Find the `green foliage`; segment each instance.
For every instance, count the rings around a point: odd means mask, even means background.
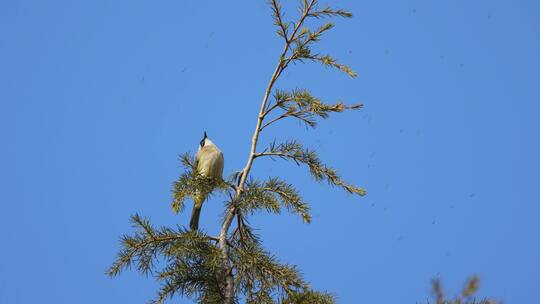
[[[301,216],[304,222],[308,223],[311,221],[310,208],[308,204],[302,201],[302,199],[299,195],[294,187],[290,184],[277,178],[270,178],[269,180],[262,182],[251,180],[246,183],[246,188],[239,201],[240,210],[244,214],[248,213],[252,214],[256,211],[261,210],[277,214],[281,213],[281,207],[285,208],[290,212],[295,213]]]
[[[122,248],[118,254],[117,260],[106,273],[111,276],[117,276],[123,269],[130,268],[133,264],[142,275],[152,275],[162,284],[157,297],[152,303],[159,303],[177,293],[207,303],[223,303],[222,291],[220,287],[225,275],[220,261],[220,252],[211,238],[197,231],[189,231],[180,227],[173,229],[166,227],[157,228],[151,225],[147,219],[143,219],[138,215],[133,215],[132,222],[137,231],[132,235],[123,235],[122,240]]]
[[[294,266],[281,264],[278,259],[266,251],[256,242],[240,242],[231,252],[231,257],[236,270],[236,285],[246,296],[246,303],[274,303],[275,298],[282,298],[284,295],[296,290],[304,291],[309,287],[303,280],[297,270]]]
[[[295,292],[290,294],[289,297],[282,302],[284,304],[331,304],[335,303],[335,299],[333,295],[325,292],[321,292],[310,290],[303,292]]]
[[[328,118],[330,113],[338,113],[347,110],[354,110],[362,108],[362,104],[345,105],[344,103],[340,102],[333,104],[328,104],[324,103],[319,99],[312,96],[308,90],[302,89],[302,90],[299,89],[288,92],[277,90],[274,93],[274,97],[275,101],[273,105],[268,108],[267,113],[279,107],[283,112],[281,115],[271,120],[262,126],[261,131],[267,126],[275,122],[284,118],[291,117],[298,119],[310,127],[315,127],[317,124],[316,118],[320,118],[324,119]]]
[[[311,12],[310,12],[308,16],[317,18],[326,17],[338,17],[351,18],[353,14],[349,12],[342,9],[333,9],[327,6],[323,9],[322,10],[316,9]]]
[[[282,7],[279,1],[275,0],[270,1],[270,2],[273,13],[274,23],[274,25],[278,27],[277,32],[278,35],[285,39],[288,44],[289,29],[289,25],[288,23],[284,23],[282,19]]]
[[[289,141],[281,144],[272,143],[264,152],[256,154],[256,157],[267,156],[293,160],[298,165],[303,164],[308,166],[313,177],[318,181],[326,180],[329,184],[341,187],[351,194],[356,194],[362,196],[366,194],[365,190],[361,188],[348,184],[342,180],[336,171],[332,168],[327,166],[321,162],[315,151],[303,148],[301,144],[295,141]]]
[[[312,47],[314,43],[320,41],[322,35],[326,32],[334,27],[334,23],[328,22],[320,26],[313,30],[307,27],[302,27],[307,18],[313,18],[318,19],[326,17],[339,17],[348,18],[352,17],[352,13],[341,9],[334,9],[328,6],[322,9],[318,8],[318,1],[302,1],[300,9],[301,17],[297,22],[293,22],[294,28],[293,32],[289,34],[289,23],[283,20],[282,8],[278,0],[270,1],[273,13],[274,23],[277,27],[277,34],[284,39],[287,47],[284,55],[285,59],[282,64],[285,69],[291,62],[303,62],[307,60],[318,62],[328,67],[337,68],[351,77],[356,77],[356,73],[352,69],[345,65],[338,63],[334,58],[329,55],[322,55],[312,52]],[[291,44],[292,48],[288,49]]]
[[[235,275],[236,285],[245,298],[245,302],[254,304],[265,303],[319,303],[323,304],[330,303],[335,303],[333,298],[330,294],[317,292],[310,289],[309,284],[304,280],[295,266],[280,263],[276,257],[263,249],[260,241],[257,235],[253,233],[253,228],[248,225],[243,217],[238,216],[239,224],[231,236],[230,243],[232,251],[230,255],[236,270]]]

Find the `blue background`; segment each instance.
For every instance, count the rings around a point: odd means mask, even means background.
[[[261,147],[274,139],[298,139],[319,151],[322,159],[339,170],[345,179],[368,189],[368,196],[361,199],[312,181],[304,168],[279,161],[257,160],[251,173],[262,178],[278,175],[289,178],[313,205],[314,222],[306,226],[295,216],[255,216],[251,223],[260,228],[266,246],[286,262],[297,264],[314,287],[334,292],[341,303],[413,303],[425,301],[430,293],[430,279],[439,275],[451,295],[458,291],[469,274],[482,277],[480,294],[513,303],[533,303],[540,283],[539,201],[540,161],[540,88],[540,5],[538,1],[464,1],[357,1],[331,1],[335,6],[350,9],[356,16],[350,20],[336,20],[337,27],[315,48],[351,65],[360,75],[355,79],[314,64],[292,66],[277,85],[281,88],[307,87],[326,101],[364,102],[366,109],[334,116],[310,131],[291,120],[266,130],[261,137]],[[176,155],[188,151],[194,153],[205,129],[225,154],[227,174],[244,166],[262,95],[283,44],[275,35],[266,1],[60,1],[4,1],[0,1],[0,244],[0,303],[144,303],[153,297],[157,284],[129,270],[114,280],[103,275],[119,249],[119,235],[132,231],[127,218],[136,212],[149,217],[155,225],[187,224],[189,214],[173,215],[170,206],[170,185],[182,171]],[[204,204],[201,227],[216,235],[223,201],[218,197]],[[296,17],[294,5],[286,5],[288,19]]]

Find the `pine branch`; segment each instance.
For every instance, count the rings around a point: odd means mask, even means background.
[[[306,58],[320,63],[327,67],[331,67],[340,70],[348,75],[353,78],[357,76],[357,73],[352,70],[351,68],[346,65],[338,63],[336,60],[329,55],[320,55],[316,54],[318,55],[313,55]]]
[[[136,213],[131,219],[133,226],[139,229],[134,236],[122,235],[121,242],[123,249],[118,253],[117,261],[111,266],[107,272],[108,276],[115,276],[119,274],[122,269],[129,268],[133,262],[137,263],[138,270],[143,274],[148,274],[151,270],[153,264],[153,260],[156,259],[158,253],[163,251],[174,242],[182,238],[184,231],[175,232],[168,228],[164,228],[158,230],[150,225],[147,219],[143,219]]]
[[[300,292],[294,292],[287,298],[282,301],[282,304],[332,304],[336,303],[335,297],[329,293],[323,292],[319,292],[311,290]]]
[[[305,35],[305,38],[303,42],[304,45],[308,45],[314,42],[319,42],[322,35],[322,34],[331,29],[334,27],[334,23],[328,22],[318,28],[313,32],[307,31]]]
[[[253,291],[251,296],[253,304],[263,302],[274,303],[273,301],[269,302],[273,297],[283,293],[288,295],[300,291],[304,291],[308,289],[308,285],[304,282],[297,269],[293,266],[281,264],[274,256],[262,249],[260,245],[255,243],[251,243],[235,247],[231,256],[238,266],[236,270],[237,274],[236,282],[240,289],[246,291],[249,289]]]
[[[300,215],[303,221],[307,223],[311,222],[310,206],[305,203],[292,185],[277,178],[271,178],[263,182],[251,180],[246,183],[246,187],[239,201],[239,207],[243,213],[248,213],[252,214],[259,210],[264,210],[278,215],[283,207],[290,212]]]
[[[223,303],[224,298],[222,284],[224,277],[218,257],[220,256],[216,247],[212,253],[215,259],[194,259],[188,262],[181,260],[177,260],[169,265],[159,274],[159,278],[162,282],[158,295],[151,303],[161,303],[168,298],[172,298],[176,293],[186,296],[195,300],[199,303]]]
[[[295,46],[292,50],[292,54],[285,59],[283,63],[284,69],[292,62],[304,62],[304,60],[309,60],[319,62],[325,66],[339,69],[351,77],[356,77],[357,75],[351,68],[343,64],[339,63],[329,55],[312,54],[311,47],[313,43],[320,41],[322,34],[333,28],[335,24],[328,22],[319,27],[313,31],[308,28],[303,28],[296,35],[296,31],[285,40]],[[308,7],[308,13],[304,18],[312,17],[318,19],[324,17],[342,17],[349,18],[353,16],[350,12],[340,9],[335,9],[328,7],[326,7],[320,11],[317,7],[317,1],[312,1],[308,3],[304,1],[303,9],[304,8]]]
[[[321,10],[317,10],[317,9],[309,14],[309,17],[319,18],[328,17],[338,17],[351,18],[353,15],[349,12],[342,9],[333,9],[328,6]]]
[[[312,31],[307,28],[303,28],[298,35],[292,36],[289,38],[290,42],[294,43],[294,47],[290,56],[283,63],[284,67],[286,67],[292,62],[304,62],[304,60],[309,60],[321,63],[325,66],[330,67],[337,68],[351,77],[356,77],[357,75],[351,68],[343,64],[338,63],[336,60],[329,55],[312,54],[311,47],[313,43],[320,41],[322,34],[333,28],[335,24],[328,22],[318,28],[314,31]],[[319,12],[316,16],[321,16],[325,14]]]
[[[238,247],[245,246],[249,244],[255,244],[259,245],[261,242],[260,238],[255,232],[241,212],[237,212],[237,217],[238,225],[234,231],[231,235],[231,247]]]
[[[353,78],[357,76],[357,73],[352,70],[351,68],[346,65],[340,63],[335,59],[329,55],[312,54],[311,49],[306,45],[302,43],[297,43],[295,48],[291,56],[287,59],[286,64],[288,65],[291,61],[304,62],[304,60],[308,60],[321,63],[324,66],[328,67],[335,68],[345,73],[349,76]]]
[[[269,156],[272,157],[278,157],[295,161],[297,165],[302,164],[307,165],[309,168],[311,173],[315,180],[319,181],[326,180],[329,184],[341,187],[351,194],[355,194],[363,196],[367,193],[364,189],[351,185],[343,181],[335,170],[323,164],[320,160],[317,154],[313,151],[308,149],[304,149],[301,144],[295,141],[290,141],[277,145],[274,143],[270,145],[266,152],[259,153],[255,154],[255,157]]]
[[[288,24],[284,23],[283,19],[281,18],[283,17],[281,3],[277,0],[272,0],[268,1],[270,2],[273,14],[274,21],[274,25],[278,26],[277,34],[283,38],[284,38],[286,44],[290,43],[289,42],[288,33]]]
[[[328,104],[324,103],[319,99],[311,95],[310,91],[303,89],[296,89],[289,93],[284,91],[276,90],[274,97],[275,101],[274,106],[268,109],[267,113],[277,108],[281,108],[284,112],[280,115],[264,124],[261,128],[261,130],[274,123],[282,119],[289,117],[293,117],[298,119],[310,127],[315,127],[317,124],[316,118],[320,118],[324,119],[328,118],[330,113],[335,112],[335,113],[342,112],[346,110],[356,110],[362,108],[363,104],[357,104],[347,105],[341,102],[333,104]]]
[[[215,286],[219,286],[225,276],[222,270],[220,259],[220,250],[211,242],[213,238],[196,231],[191,231],[180,227],[176,230],[165,227],[156,228],[151,225],[147,219],[142,218],[138,215],[133,215],[132,222],[137,231],[131,236],[126,235],[122,236],[122,248],[118,255],[117,261],[107,271],[108,276],[116,276],[124,269],[129,268],[135,263],[139,272],[144,275],[155,274],[156,279],[163,282],[157,298],[152,302],[159,303],[177,293],[191,297],[214,297],[220,295],[221,302],[223,298],[221,290]],[[156,270],[156,263],[160,257],[165,264],[162,270]]]

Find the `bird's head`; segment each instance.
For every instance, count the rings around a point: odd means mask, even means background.
[[[205,146],[206,141],[207,137],[207,134],[205,130],[203,138],[200,142],[200,146],[201,148]]]
[[[205,130],[203,138],[200,142],[200,146],[199,149],[203,148],[204,146],[213,145],[214,145],[212,141],[208,138],[206,131]]]

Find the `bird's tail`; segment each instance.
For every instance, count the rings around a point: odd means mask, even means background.
[[[193,198],[194,204],[191,217],[190,224],[190,228],[193,230],[197,230],[198,228],[200,215],[203,203],[207,197],[207,193],[197,192]]]
[[[198,230],[199,220],[202,207],[202,204],[194,204],[192,211],[191,219],[190,222],[190,226],[191,230]]]

